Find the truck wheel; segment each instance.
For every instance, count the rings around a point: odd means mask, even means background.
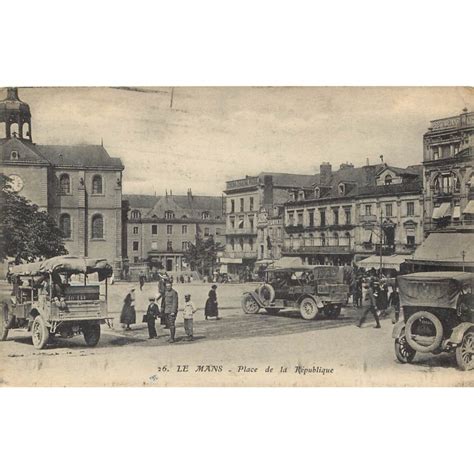
[[[406,339],[413,350],[423,353],[429,353],[434,351],[440,347],[443,335],[443,328],[439,319],[431,313],[426,311],[420,311],[413,314],[407,321],[405,329]],[[429,336],[418,335],[413,333],[414,326],[422,319],[428,320],[432,325],[434,334]]]
[[[259,311],[260,307],[251,294],[246,294],[242,296],[241,304],[242,308],[245,314],[255,314]]]
[[[411,348],[406,339],[405,334],[402,333],[400,337],[395,339],[394,347],[395,349],[395,354],[399,362],[403,363],[403,364],[412,362],[416,354],[415,350]]]
[[[101,331],[100,324],[96,323],[94,323],[83,327],[82,332],[83,330],[83,335],[87,346],[89,347],[93,347],[97,345],[100,339]]]
[[[1,341],[5,341],[7,339],[9,330],[7,329],[9,320],[9,308],[7,303],[3,303],[2,306],[2,311],[0,317],[0,339]]]
[[[474,329],[469,329],[464,335],[461,343],[456,349],[456,358],[457,364],[460,369],[464,371],[474,369]]]
[[[304,320],[313,320],[316,316],[318,312],[318,308],[315,301],[311,298],[307,297],[301,301],[300,306],[300,313]]]
[[[36,349],[43,349],[47,345],[49,338],[49,330],[43,318],[39,315],[34,318],[32,329],[32,338],[33,344]]]

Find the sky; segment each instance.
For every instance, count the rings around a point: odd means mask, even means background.
[[[458,88],[290,87],[216,87],[90,88],[19,88],[20,98],[29,104],[32,112],[32,133],[34,142],[41,144],[103,144],[111,156],[121,158],[124,165],[123,193],[164,194],[166,189],[180,195],[190,187],[196,195],[221,195],[226,181],[265,171],[316,174],[322,162],[330,162],[334,169],[347,162],[359,166],[378,163],[380,154],[388,164],[402,167],[422,162],[422,136],[432,120],[459,114],[465,107],[474,111],[474,89]],[[5,97],[5,90],[0,90],[0,96]]]

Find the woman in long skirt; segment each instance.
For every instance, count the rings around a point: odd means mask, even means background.
[[[218,306],[216,290],[217,289],[217,285],[212,285],[210,292],[209,290],[208,298],[205,305],[205,317],[206,321],[209,317],[215,317],[216,319],[220,319],[218,316]]]
[[[133,287],[125,297],[120,319],[120,323],[126,326],[126,330],[131,330],[130,325],[136,323],[135,299],[135,291]]]

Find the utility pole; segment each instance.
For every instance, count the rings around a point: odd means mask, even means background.
[[[380,209],[380,230],[379,228],[380,236],[380,252],[379,250],[380,256],[380,266],[379,271],[380,275],[382,275],[382,271],[383,261],[382,255],[383,237],[383,211],[381,206]]]
[[[465,256],[466,252],[464,250],[461,252],[463,263],[463,267],[462,265],[463,271],[464,273],[465,269]]]

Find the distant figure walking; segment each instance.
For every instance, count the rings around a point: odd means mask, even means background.
[[[365,321],[369,313],[373,313],[372,314],[376,322],[375,328],[381,328],[380,324],[377,305],[377,295],[374,288],[374,283],[375,282],[371,281],[368,288],[366,298],[370,305],[366,308],[357,325],[360,328]]]
[[[123,308],[122,309],[120,319],[120,323],[126,326],[126,330],[131,330],[130,325],[136,323],[135,298],[135,290],[133,287],[126,296],[124,300]]]
[[[205,309],[205,319],[207,320],[211,317],[215,317],[216,319],[220,319],[218,315],[218,306],[216,288],[217,290],[217,285],[212,285],[211,289],[208,294],[208,299],[206,300]]]
[[[146,279],[144,274],[142,273],[140,273],[139,278],[140,291],[142,291],[142,289],[145,283]]]

